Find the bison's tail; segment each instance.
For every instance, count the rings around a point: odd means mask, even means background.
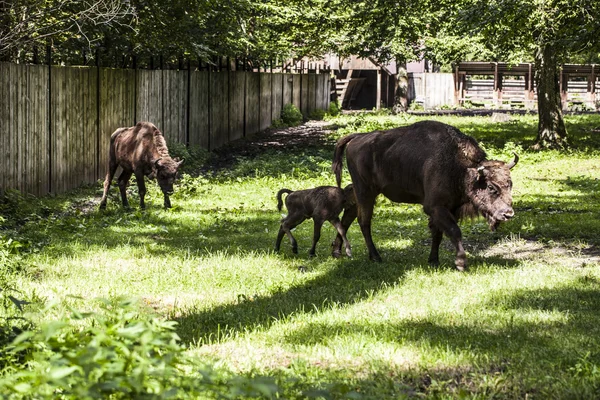
[[[338,140],[335,146],[332,167],[334,173],[336,178],[337,186],[341,188],[341,175],[343,163],[342,160],[342,156],[344,152],[346,146],[351,140],[355,138],[358,134],[353,134],[341,138]]]
[[[278,211],[281,211],[283,206],[282,195],[285,193],[289,194],[293,192],[292,191],[288,189],[284,188],[280,190],[279,190],[277,194],[277,201],[278,201],[277,205]]]

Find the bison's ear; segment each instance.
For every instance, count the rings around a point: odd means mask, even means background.
[[[485,182],[485,168],[484,166],[480,166],[476,168],[468,168],[469,180],[474,184]]]

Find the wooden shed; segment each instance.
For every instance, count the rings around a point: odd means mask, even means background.
[[[395,64],[382,65],[370,58],[365,59],[354,56],[342,59],[336,56],[328,56],[326,60],[328,66],[334,72],[336,81],[335,96],[344,109],[378,109],[382,107],[392,107],[394,100],[395,77],[396,71]]]

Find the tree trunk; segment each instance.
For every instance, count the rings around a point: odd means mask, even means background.
[[[561,98],[561,90],[559,82],[559,70],[555,51],[554,47],[548,44],[543,44],[536,50],[535,59],[535,78],[537,90],[538,104],[538,133],[536,142],[534,146],[535,149],[550,148],[557,148],[561,149],[567,147],[567,133],[562,113]]]
[[[395,83],[395,90],[393,112],[396,113],[406,112],[408,109],[408,76],[406,66],[406,61],[396,59],[396,70],[397,68]]]

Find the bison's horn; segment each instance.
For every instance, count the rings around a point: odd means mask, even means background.
[[[153,161],[156,168],[160,167],[159,166],[159,163],[162,159],[162,157],[159,158]]]
[[[514,158],[511,162],[507,164],[508,168],[511,169],[517,164],[519,160],[519,155],[518,157],[517,153],[513,152],[514,156]]]

